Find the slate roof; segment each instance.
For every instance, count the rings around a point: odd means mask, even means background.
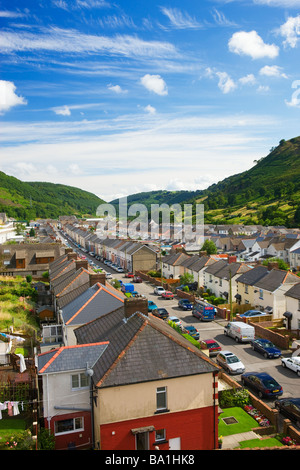
[[[231,278],[239,273],[247,272],[250,269],[250,267],[244,264],[240,263],[226,263],[226,265],[224,266],[219,270],[215,273],[215,276],[222,279],[229,280],[231,275]]]
[[[285,295],[299,300],[300,298],[300,277],[299,279],[299,283],[296,284],[292,287],[285,293]]]
[[[66,325],[82,325],[118,308],[123,305],[125,296],[123,294],[99,283],[95,284],[62,308],[62,319]]]
[[[102,388],[125,385],[169,378],[182,377],[191,375],[216,372],[220,369],[204,354],[165,322],[151,315],[146,316],[138,312],[127,319],[123,318],[121,308],[106,316],[100,318],[75,330],[75,334],[78,342],[85,341],[109,341],[109,345],[95,365],[93,379],[96,386]]]
[[[67,346],[62,347],[43,353],[38,356],[38,374],[49,373],[55,373],[67,371],[73,371],[86,369],[87,365],[92,368],[108,346],[108,342],[102,342],[100,343],[83,345]]]
[[[238,282],[249,285],[253,285],[260,280],[265,276],[268,274],[268,270],[266,266],[257,266],[253,268],[244,273],[236,279],[236,282]]]
[[[217,261],[213,264],[212,264],[205,269],[205,272],[211,274],[215,275],[216,273],[227,266],[228,262],[224,260],[221,260]]]
[[[290,284],[295,284],[299,281],[299,277],[286,271],[277,269],[273,269],[265,276],[259,281],[255,285],[256,287],[267,290],[272,292],[276,290],[281,285],[285,283]]]
[[[90,274],[88,270],[84,268],[80,268],[77,270],[73,270],[70,272],[60,276],[57,280],[57,283],[51,284],[52,289],[55,296],[57,297],[61,296],[65,293],[67,288],[71,288],[69,287],[76,282],[76,287],[80,283],[85,284],[89,282]]]
[[[190,256],[184,253],[178,252],[180,253],[173,253],[167,256],[163,257],[162,261],[163,263],[175,266],[180,265],[185,261],[188,259],[190,259]]]

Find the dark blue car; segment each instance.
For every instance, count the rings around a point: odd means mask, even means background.
[[[276,347],[272,342],[266,339],[258,338],[252,341],[251,342],[251,346],[253,350],[255,350],[264,355],[265,358],[277,358],[281,356],[281,350]]]
[[[179,307],[184,310],[192,310],[193,306],[193,304],[187,299],[180,299],[178,303],[178,307]]]
[[[241,380],[243,385],[248,387],[252,389],[257,393],[260,398],[264,397],[267,398],[275,398],[283,394],[282,386],[272,377],[266,373],[249,372],[241,375]]]

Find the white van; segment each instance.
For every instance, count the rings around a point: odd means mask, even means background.
[[[224,331],[225,336],[230,336],[236,340],[236,342],[248,342],[255,339],[255,329],[254,327],[243,322],[230,322],[225,326]]]

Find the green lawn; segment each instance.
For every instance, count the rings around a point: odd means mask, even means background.
[[[267,438],[265,439],[255,439],[243,441],[239,443],[239,448],[243,449],[246,448],[268,447],[280,447],[285,445],[277,439],[275,438]]]
[[[230,407],[232,408],[224,409],[219,418],[218,432],[219,436],[225,436],[251,431],[252,428],[259,427],[257,421],[253,418],[245,411],[239,407]],[[230,417],[233,416],[237,421],[237,423],[231,424],[226,424],[222,418]]]
[[[26,428],[26,422],[24,419],[11,417],[9,418],[0,420],[0,437],[2,438],[11,434],[15,434],[15,433],[24,431]]]

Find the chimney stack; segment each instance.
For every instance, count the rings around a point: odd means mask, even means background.
[[[106,284],[106,280],[105,273],[90,273],[90,287],[91,287],[97,283],[104,285]]]
[[[137,312],[139,312],[147,316],[148,316],[148,301],[145,297],[139,296],[141,297],[135,297],[125,298],[124,303],[125,314],[125,318],[129,318],[132,315]]]
[[[73,249],[69,247],[70,248],[65,248],[65,254],[72,252],[73,252]]]
[[[268,262],[268,266],[267,267],[268,271],[271,271],[273,269],[278,269],[278,262],[272,261],[273,262]]]
[[[88,268],[88,262],[89,261],[85,260],[79,259],[81,260],[76,260],[75,262],[76,266],[76,270],[80,269],[81,268],[89,269]]]
[[[68,260],[74,259],[75,261],[77,258],[77,254],[74,252],[71,252],[67,253]]]

